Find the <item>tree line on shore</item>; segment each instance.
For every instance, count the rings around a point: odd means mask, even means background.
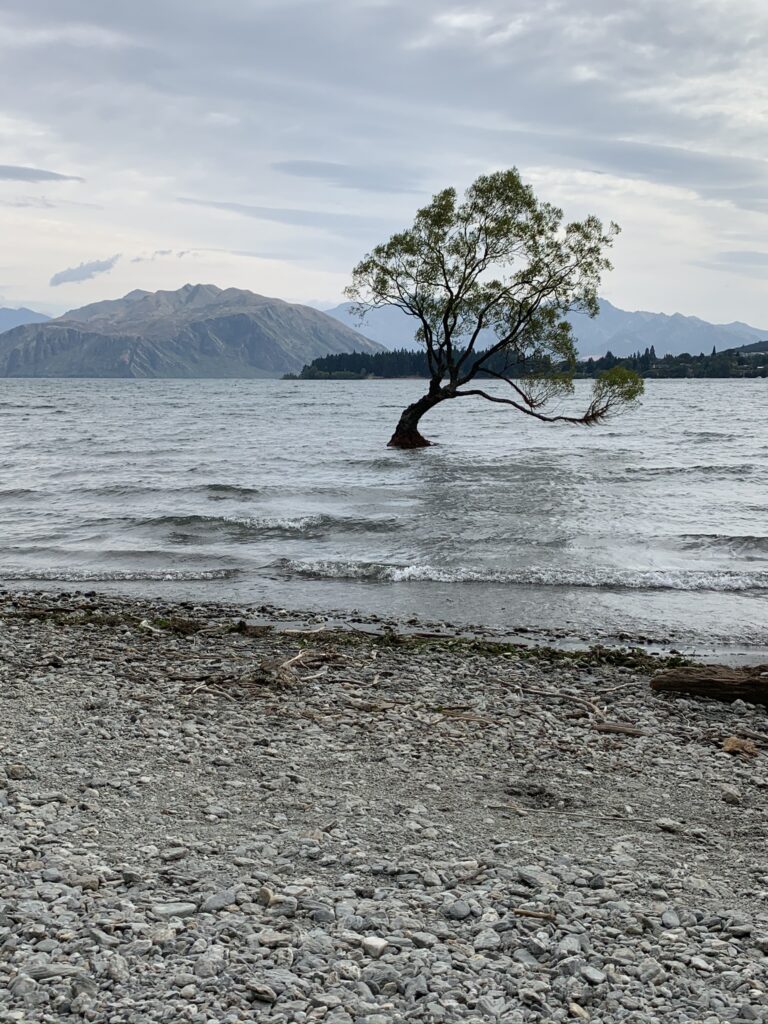
[[[729,349],[718,353],[714,347],[710,354],[688,354],[657,356],[653,345],[626,357],[618,357],[609,352],[603,357],[576,361],[573,371],[576,378],[589,379],[596,378],[605,371],[620,367],[637,372],[645,378],[768,378],[768,341],[764,346],[749,346],[742,349]],[[428,378],[430,374],[426,352],[421,350],[398,349],[374,353],[337,353],[318,358],[306,365],[298,375],[288,374],[285,379],[336,379],[357,380],[373,378]],[[516,360],[502,351],[490,358],[487,365],[491,375],[500,373],[516,379],[549,372],[556,373],[564,367],[551,360]]]

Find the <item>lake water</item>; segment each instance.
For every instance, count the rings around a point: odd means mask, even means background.
[[[437,446],[406,453],[384,447],[402,407],[422,392],[424,382],[152,381],[8,380],[0,382],[0,578],[7,586],[52,585],[319,609],[346,609],[500,627],[554,629],[593,639],[631,632],[697,650],[707,645],[768,646],[768,381],[651,381],[640,408],[596,429],[545,425],[479,399],[439,406],[422,424]]]

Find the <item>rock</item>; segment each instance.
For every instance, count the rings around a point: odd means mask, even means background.
[[[670,818],[663,817],[656,820],[655,825],[662,831],[672,833],[677,833],[682,831],[684,827],[680,822]]]
[[[695,970],[707,973],[712,973],[714,969],[713,965],[702,957],[700,956],[693,956],[690,961],[691,965]]]
[[[497,949],[501,944],[501,936],[494,930],[489,928],[481,931],[474,939],[474,947],[476,951],[490,950]]]
[[[605,983],[607,979],[604,973],[590,965],[584,965],[581,969],[581,976],[591,985],[596,986]]]
[[[16,999],[25,1000],[26,997],[33,994],[38,989],[38,982],[28,975],[20,974],[15,977],[10,983],[8,987],[10,994]]]
[[[443,914],[449,919],[459,921],[463,920],[469,917],[472,913],[471,908],[467,902],[463,900],[455,900],[446,907]]]
[[[174,862],[185,858],[188,854],[188,849],[182,846],[166,848],[165,850],[160,851],[159,858],[165,862]]]
[[[731,805],[738,806],[743,803],[743,796],[741,792],[737,787],[730,785],[721,785],[721,795],[724,802]]]
[[[246,983],[246,987],[251,997],[254,1001],[273,1004],[277,1001],[277,993],[268,985],[258,981],[250,979]]]
[[[201,909],[204,913],[216,913],[236,903],[236,894],[235,890],[230,889],[223,890],[210,896],[204,900]]]
[[[260,945],[272,949],[283,946],[291,946],[292,936],[287,933],[274,930],[275,929],[266,928],[258,933],[258,938]]]
[[[362,946],[363,952],[368,956],[374,958],[379,958],[387,948],[389,944],[385,939],[375,936],[368,936],[363,939]]]
[[[572,934],[568,934],[557,943],[555,955],[557,959],[564,959],[576,955],[580,955],[583,951],[581,938],[577,935]]]
[[[164,920],[175,918],[184,918],[192,916],[196,914],[198,909],[197,904],[189,902],[169,902],[171,903],[158,904],[152,905],[152,912],[155,917]]]

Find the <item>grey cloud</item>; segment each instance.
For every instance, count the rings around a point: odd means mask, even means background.
[[[318,180],[338,187],[358,190],[389,193],[408,193],[418,191],[413,181],[401,170],[382,164],[367,166],[312,160],[286,160],[273,163],[272,167],[278,171],[292,176]]]
[[[31,167],[11,165],[0,165],[0,180],[22,181],[27,182],[72,181],[82,182],[84,179],[80,177]]]
[[[191,253],[219,253],[261,260],[284,261],[293,261],[299,258],[300,253],[283,250],[251,250],[218,248],[194,249]],[[187,253],[179,253],[176,255],[183,256],[189,254]]]
[[[0,207],[12,208],[54,209],[57,204],[45,197],[21,197],[13,200],[0,200]]]
[[[52,200],[45,196],[22,196],[14,199],[0,200],[0,206],[8,208],[29,209],[41,209],[46,210],[62,208],[89,209],[103,209],[99,204],[64,200]]]
[[[148,255],[143,255],[131,258],[131,262],[135,263],[146,262],[153,262],[158,258],[175,255],[172,249],[159,249]],[[182,253],[176,253],[176,255],[182,255]]]
[[[715,154],[691,148],[593,136],[576,136],[514,132],[515,137],[524,137],[526,146],[547,155],[549,159],[569,158],[585,169],[595,170],[596,162],[603,172],[685,188],[695,192],[705,199],[723,200],[743,209],[768,211],[768,161],[729,154]]]
[[[742,278],[764,281],[768,276],[768,252],[745,250],[739,251],[725,251],[716,253],[711,260],[691,260],[691,265],[710,270],[737,275]]]
[[[180,196],[176,201],[183,204],[208,208],[241,215],[259,220],[271,221],[290,226],[303,227],[327,231],[343,231],[356,228],[361,229],[369,219],[346,213],[272,207],[231,202],[198,199]]]
[[[266,260],[289,260],[295,258],[295,254],[276,251],[260,251],[232,249],[217,247],[206,247],[184,250],[176,250],[168,249],[156,250],[151,254],[138,256],[131,259],[132,263],[154,262],[159,259],[168,257],[178,259],[182,259],[212,253],[241,256],[251,258]]]
[[[728,263],[739,266],[768,266],[768,252],[745,250],[739,251],[729,251],[719,252],[716,257],[717,261],[723,263]]]
[[[51,278],[49,284],[54,287],[67,283],[88,280],[100,274],[109,272],[121,258],[119,253],[107,259],[85,262],[76,267],[68,268],[54,274]]]

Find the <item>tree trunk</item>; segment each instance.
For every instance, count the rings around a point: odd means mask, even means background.
[[[662,692],[677,692],[729,702],[739,699],[752,704],[768,704],[768,665],[763,664],[749,667],[732,668],[716,665],[697,667],[683,667],[667,669],[656,674],[651,681],[651,689]]]
[[[408,449],[421,448],[431,446],[432,442],[423,437],[418,429],[419,420],[431,409],[448,396],[432,393],[426,395],[406,408],[401,415],[394,433],[388,443],[389,447]]]

